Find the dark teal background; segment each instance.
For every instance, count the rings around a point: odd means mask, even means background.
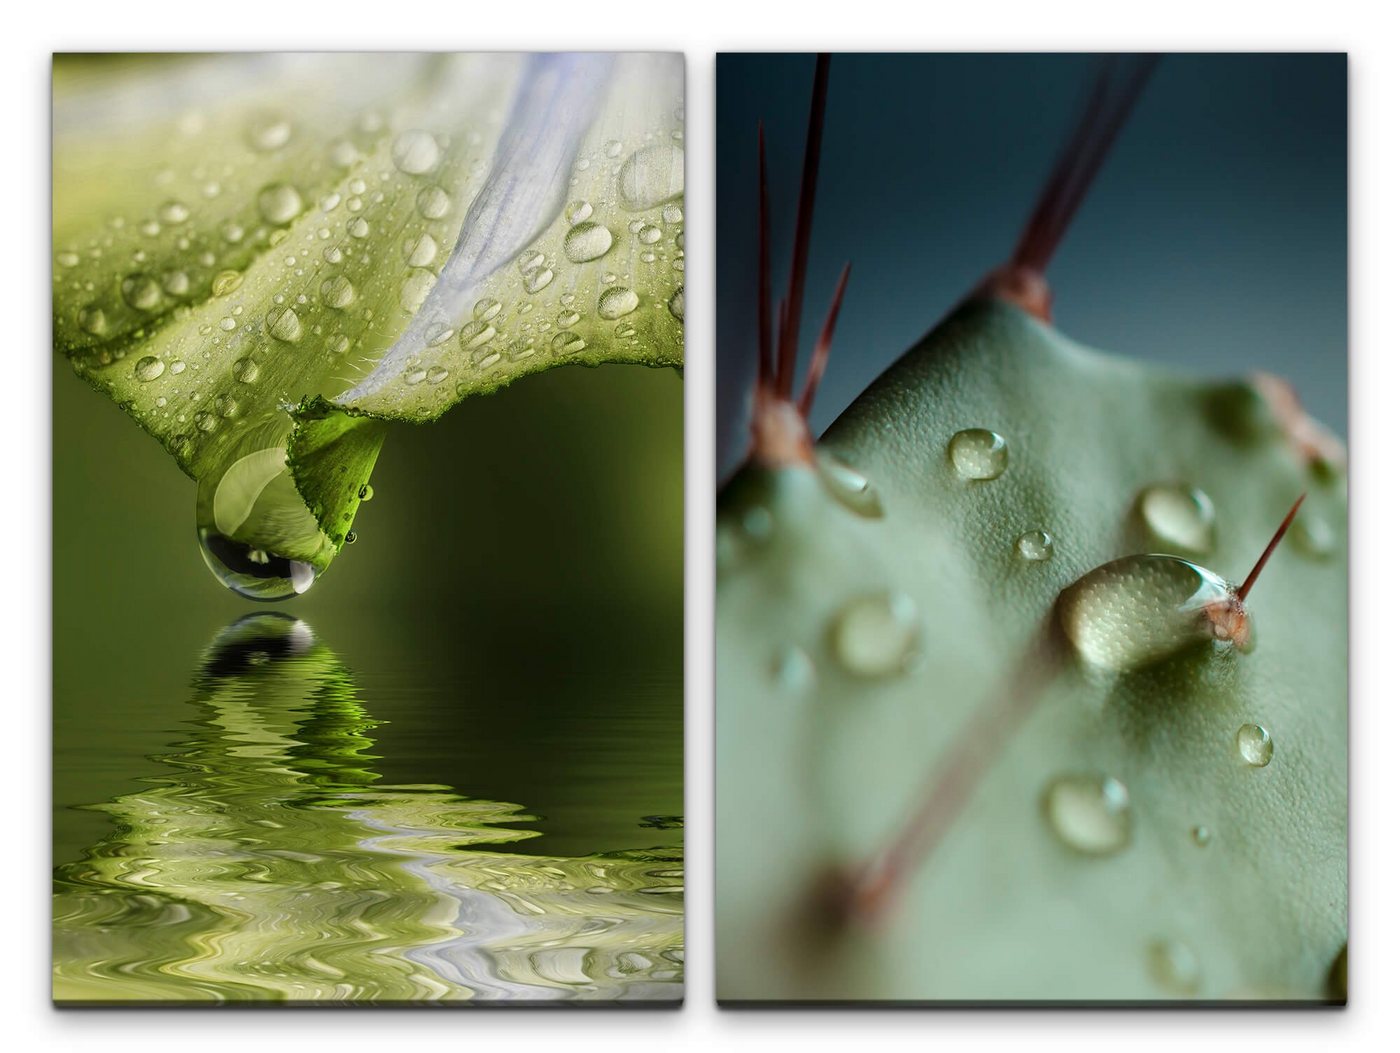
[[[1346,428],[1347,292],[1347,65],[1345,55],[1168,55],[1161,61],[1049,269],[1058,328],[1091,346],[1199,372],[1233,376],[1262,368],[1292,380],[1312,413],[1338,432]],[[829,370],[812,417],[817,434],[885,367],[915,342],[992,267],[1007,258],[1059,149],[1078,116],[1098,61],[1089,55],[836,55],[833,64],[802,335],[804,353],[812,344],[843,262],[854,264]],[[722,474],[743,453],[743,409],[756,355],[756,131],[761,118],[767,129],[774,226],[775,290],[786,281],[814,61],[811,55],[723,55],[718,58],[717,138],[718,156],[718,465]]]

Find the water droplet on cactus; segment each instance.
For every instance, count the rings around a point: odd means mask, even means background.
[[[948,455],[956,471],[962,478],[970,480],[991,480],[997,478],[1005,471],[1008,461],[1008,449],[1005,439],[994,431],[979,428],[960,431],[953,436],[948,445]]]
[[[815,456],[817,472],[827,491],[845,506],[860,515],[870,518],[883,517],[883,507],[877,491],[867,477],[838,457],[823,449],[818,449]]]
[[[238,594],[253,600],[279,600],[308,591],[318,575],[313,562],[333,556],[334,548],[298,492],[287,464],[284,429],[279,439],[277,428],[262,427],[251,430],[237,443],[225,469],[200,478],[196,506],[197,537],[206,565],[220,582]]]
[[[1146,526],[1154,537],[1166,545],[1199,554],[1209,553],[1214,548],[1215,530],[1215,509],[1210,499],[1202,490],[1180,483],[1164,483],[1146,487],[1139,496],[1138,508]]]
[[[1136,669],[1218,636],[1210,615],[1213,605],[1239,605],[1232,586],[1213,572],[1182,558],[1155,554],[1124,557],[1093,569],[1066,588],[1058,601],[1059,622],[1070,642],[1083,660],[1096,667],[1121,672]]]
[[[840,666],[853,675],[874,678],[890,676],[906,670],[917,653],[920,624],[917,608],[913,600],[903,593],[886,592],[858,597],[848,602],[838,611],[831,625],[830,642],[833,655]]]
[[[1297,518],[1289,530],[1289,538],[1297,550],[1315,559],[1325,559],[1336,550],[1336,535],[1330,525],[1320,516],[1304,513]]]
[[[1072,774],[1055,777],[1045,789],[1043,799],[1044,814],[1057,838],[1067,846],[1083,854],[1100,856],[1114,854],[1125,848],[1131,840],[1132,819],[1128,791],[1118,779],[1098,774]]]
[[[1274,753],[1274,745],[1270,733],[1260,725],[1250,723],[1241,726],[1236,735],[1236,743],[1239,754],[1246,763],[1254,767],[1263,767],[1269,765]]]
[[[805,692],[816,683],[816,671],[813,661],[803,649],[795,645],[789,645],[780,652],[773,666],[773,680],[782,690],[794,694]]]
[[[1043,530],[1033,530],[1025,533],[1018,538],[1016,545],[1018,555],[1023,559],[1030,562],[1039,562],[1047,560],[1053,555],[1054,547],[1053,537],[1047,532]]]
[[[593,222],[580,222],[569,230],[564,239],[564,254],[572,262],[581,263],[599,259],[609,251],[613,244],[613,236],[607,227]]]
[[[1157,940],[1148,947],[1148,967],[1151,978],[1164,990],[1175,995],[1191,995],[1198,989],[1200,981],[1200,968],[1195,954],[1189,947],[1177,940]]]
[[[1191,839],[1197,845],[1203,847],[1210,843],[1212,836],[1212,832],[1207,826],[1201,825],[1197,825],[1192,828],[1191,833]]]

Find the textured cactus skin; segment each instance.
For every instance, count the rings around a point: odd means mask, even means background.
[[[1183,998],[1154,981],[1148,962],[1154,940],[1179,940],[1197,956],[1200,999],[1328,999],[1327,976],[1347,937],[1347,585],[1345,482],[1340,473],[1306,465],[1249,383],[1191,380],[1086,349],[1013,307],[986,302],[964,305],[875,382],[837,421],[820,442],[871,478],[884,504],[884,518],[861,518],[832,498],[809,468],[743,469],[720,494],[717,550],[718,988],[720,999],[1147,1000]],[[971,713],[997,696],[1035,641],[1050,632],[1058,593],[1086,571],[1120,555],[1175,550],[1149,537],[1134,504],[1143,486],[1179,479],[1204,489],[1219,516],[1215,550],[1197,562],[1240,582],[1297,494],[1308,491],[1302,521],[1327,524],[1336,546],[1322,557],[1287,536],[1249,598],[1259,645],[1250,654],[1204,645],[1130,675],[1091,672],[1061,651],[1030,716],[1010,735],[953,824],[882,925],[826,933],[803,906],[824,867],[866,859],[894,834],[943,751]],[[921,658],[910,672],[877,681],[851,676],[833,658],[827,639],[832,618],[846,599],[886,588],[908,593],[921,613]],[[1042,789],[1055,774],[1101,771],[1127,784],[1133,808],[1132,844],[1113,857],[1085,858],[1060,843],[1041,814]],[[991,428],[1007,438],[1011,463],[1000,479],[971,483],[958,478],[945,453],[950,436],[967,427]],[[1268,767],[1250,769],[1235,751],[1235,732],[1245,722],[1269,728],[1277,749]],[[786,690],[774,676],[775,662],[793,644],[809,654],[817,673],[808,690]],[[1017,557],[1015,539],[1035,528],[1055,536],[1054,557],[1038,564]],[[771,514],[771,532],[757,541],[742,526],[758,504]],[[1204,847],[1190,837],[1199,823],[1214,834]]]

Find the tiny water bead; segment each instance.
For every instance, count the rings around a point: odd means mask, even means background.
[[[800,646],[790,645],[780,651],[774,662],[772,671],[775,684],[784,691],[791,694],[800,694],[810,689],[816,682],[816,668],[811,658]]]
[[[1189,947],[1177,940],[1156,940],[1148,947],[1148,971],[1155,983],[1164,990],[1170,993],[1183,996],[1193,994],[1198,990],[1200,982],[1200,967],[1196,955]]]
[[[225,469],[200,478],[196,506],[197,536],[205,562],[218,581],[238,594],[254,600],[278,600],[306,592],[316,580],[317,564],[324,565],[334,554],[334,547],[299,494],[287,463],[286,428],[265,423],[246,432],[234,445]]]
[[[569,260],[576,263],[581,263],[599,259],[609,251],[613,244],[613,236],[607,227],[593,222],[580,222],[569,230],[564,239],[564,253]]]
[[[1063,590],[1057,606],[1060,627],[1081,658],[1093,666],[1120,672],[1141,668],[1193,645],[1220,637],[1211,616],[1214,610],[1224,610],[1236,603],[1234,587],[1212,571],[1179,557],[1152,554],[1124,557],[1093,569]],[[1240,636],[1247,639],[1250,631],[1245,627]],[[1239,617],[1248,619],[1240,605]]]
[[[392,160],[396,168],[409,175],[421,175],[429,173],[439,166],[442,151],[432,133],[419,129],[402,132],[394,141],[391,151]]]
[[[1018,555],[1024,560],[1031,562],[1040,562],[1050,559],[1054,550],[1054,540],[1051,534],[1043,530],[1032,530],[1023,534],[1017,539],[1016,548]]]
[[[1000,476],[1006,469],[1010,457],[1006,441],[1001,435],[987,429],[976,428],[959,431],[951,438],[948,445],[948,456],[956,471],[962,478],[970,480],[992,480]]]
[[[1212,832],[1209,827],[1202,825],[1197,825],[1192,828],[1191,833],[1191,839],[1198,846],[1203,847],[1209,844],[1212,839]]]
[[[1181,483],[1161,483],[1146,487],[1138,497],[1138,510],[1149,531],[1156,539],[1169,546],[1198,554],[1207,554],[1214,548],[1216,516],[1213,504],[1208,496],[1197,488]]]
[[[134,368],[134,374],[137,380],[143,383],[147,383],[158,379],[165,371],[165,363],[160,359],[153,356],[145,356],[137,361]]]
[[[877,491],[869,479],[842,459],[824,449],[818,448],[815,453],[815,462],[818,475],[828,492],[849,509],[866,518],[879,518],[885,513]]]
[[[1246,763],[1254,767],[1263,767],[1269,765],[1274,753],[1274,745],[1270,733],[1260,725],[1251,723],[1241,726],[1236,735],[1236,744],[1239,754]]]
[[[619,193],[623,207],[634,212],[653,208],[681,195],[684,190],[684,151],[679,147],[670,144],[645,147],[632,154],[622,165],[618,177]]]
[[[599,317],[608,320],[616,320],[636,310],[640,303],[638,295],[630,288],[615,286],[605,290],[599,298],[597,310]]]
[[[916,604],[909,596],[894,591],[857,597],[846,603],[836,614],[830,627],[830,645],[837,663],[849,673],[860,677],[875,678],[891,676],[906,670],[917,653],[920,628],[920,620]]]
[[[1060,841],[1072,849],[1086,855],[1101,856],[1114,854],[1124,849],[1131,841],[1132,821],[1128,790],[1118,779],[1099,774],[1072,774],[1055,777],[1046,787],[1042,801],[1044,814],[1052,830]]]

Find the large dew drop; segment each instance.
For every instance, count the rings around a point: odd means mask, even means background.
[[[880,593],[855,598],[839,610],[831,625],[830,643],[834,657],[840,666],[856,676],[874,678],[890,676],[905,671],[917,653],[920,621],[916,605],[909,596],[898,593]]]
[[[1230,584],[1211,571],[1179,557],[1152,554],[1125,557],[1097,567],[1064,589],[1058,604],[1058,618],[1066,636],[1080,656],[1092,666],[1122,672],[1142,667],[1216,636],[1208,612],[1212,605],[1229,605],[1235,593]]]
[[[1131,840],[1131,814],[1127,788],[1118,780],[1108,776],[1089,774],[1057,776],[1046,788],[1043,799],[1044,814],[1053,831],[1062,843],[1083,854],[1099,856],[1115,854],[1125,848]]]
[[[1214,548],[1215,526],[1215,510],[1210,498],[1199,489],[1178,483],[1149,485],[1139,496],[1138,507],[1145,524],[1153,536],[1165,545],[1198,554],[1207,554]]]
[[[202,555],[211,572],[222,584],[242,596],[259,601],[281,600],[307,591],[336,551],[297,490],[287,463],[285,436],[277,437],[277,429],[255,428],[238,443],[225,469],[200,479],[196,507],[197,535]]]
[[[653,208],[681,195],[684,190],[684,151],[677,146],[667,144],[647,147],[637,151],[624,162],[619,173],[619,191],[623,207],[634,212]]]
[[[991,480],[1000,476],[1006,469],[1009,457],[1005,439],[993,431],[978,428],[960,431],[953,436],[948,445],[948,456],[954,468],[961,477],[968,480]]]

